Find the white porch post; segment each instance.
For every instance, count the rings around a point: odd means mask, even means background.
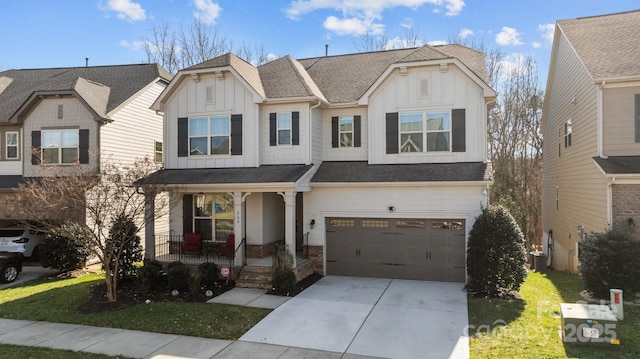
[[[144,257],[148,259],[155,259],[155,238],[154,234],[155,224],[155,194],[151,195],[145,194],[145,214],[144,212],[145,220],[145,246]]]
[[[285,202],[285,242],[288,246],[289,250],[293,257],[293,268],[297,267],[296,266],[296,239],[295,235],[296,225],[296,192],[287,191],[289,192],[285,192],[284,198]]]
[[[234,223],[235,245],[236,247],[241,246],[235,254],[234,265],[236,267],[242,267],[246,261],[244,259],[245,255],[245,247],[246,243],[241,243],[244,236],[244,225],[245,221],[243,208],[245,204],[242,192],[233,192],[234,208]]]

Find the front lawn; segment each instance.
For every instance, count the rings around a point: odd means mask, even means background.
[[[51,359],[125,359],[129,357],[121,356],[109,356],[107,355],[56,349],[39,347],[31,347],[12,345],[0,344],[0,359],[13,359],[17,358],[24,359],[40,359],[44,358]]]
[[[80,314],[77,309],[88,300],[90,286],[105,280],[102,275],[90,274],[67,279],[47,278],[32,281],[22,285],[2,290],[0,298],[0,317],[4,318],[79,324],[175,334],[220,339],[237,339],[267,315],[271,311],[266,309],[196,302],[152,302],[122,309],[92,314]]]
[[[563,344],[559,334],[560,324],[560,303],[575,303],[581,300],[580,294],[582,287],[577,275],[554,271],[543,273],[530,273],[520,291],[522,299],[496,299],[468,298],[469,318],[470,353],[472,358],[640,358],[640,308],[635,306],[625,306],[625,316],[623,321],[618,322],[618,336],[622,345],[601,344],[597,345]]]

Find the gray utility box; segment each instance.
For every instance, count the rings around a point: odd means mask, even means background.
[[[564,343],[592,343],[615,344],[620,344],[617,329],[617,319],[608,306],[604,305],[586,304],[561,303],[562,338]]]

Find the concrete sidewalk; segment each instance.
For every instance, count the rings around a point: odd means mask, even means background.
[[[5,319],[0,319],[0,344],[8,344],[52,348],[103,354],[114,356],[120,355],[135,358],[163,359],[216,358],[238,359],[242,358],[271,359],[288,359],[307,358],[312,359],[331,358],[360,359],[369,357],[275,345],[237,341],[210,339],[167,334],[69,324]]]

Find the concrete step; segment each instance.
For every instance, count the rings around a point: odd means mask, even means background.
[[[260,280],[242,279],[238,279],[235,284],[236,287],[245,288],[258,288],[268,290],[272,288],[272,284],[271,281],[265,280]]]
[[[242,269],[236,281],[236,286],[244,288],[255,288],[270,289],[272,286],[272,267],[264,267],[246,266],[242,268]]]

